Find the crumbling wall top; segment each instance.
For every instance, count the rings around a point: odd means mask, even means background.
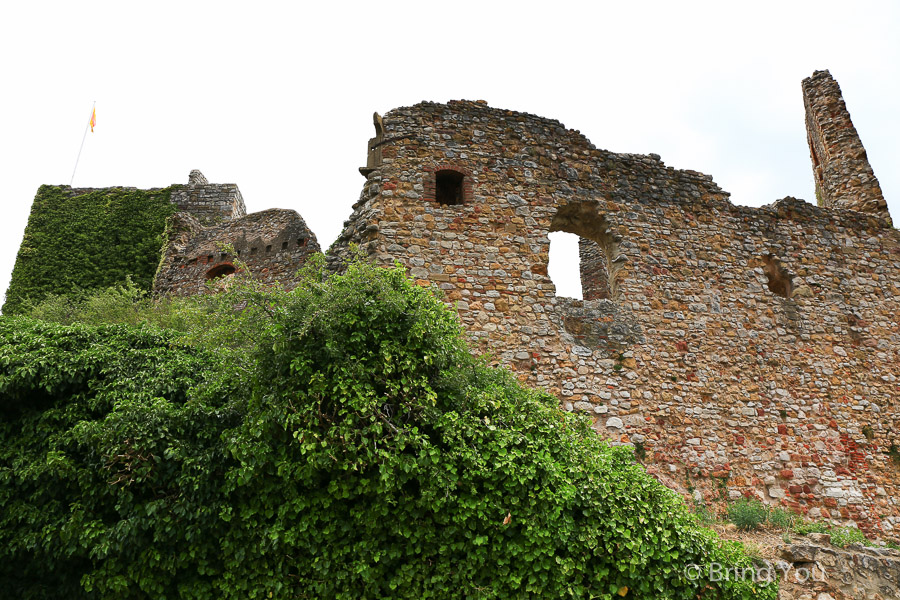
[[[172,193],[171,200],[177,206],[179,211],[189,212],[202,223],[207,225],[245,216],[246,208],[241,193],[236,184],[210,184],[206,178],[200,171],[195,169],[190,172],[188,185],[175,188]]]
[[[840,87],[828,71],[816,71],[802,82],[807,131],[818,202],[821,206],[829,208],[844,208],[872,214],[884,219],[886,225],[890,225],[890,215],[878,181],[869,162],[864,148],[844,102]]]

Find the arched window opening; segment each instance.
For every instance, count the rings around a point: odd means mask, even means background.
[[[227,263],[218,265],[210,269],[206,274],[206,279],[211,280],[216,278],[225,276],[230,275],[236,272],[236,268],[231,264]]]
[[[550,232],[565,232],[578,237],[578,262],[570,259],[570,263],[578,264],[582,295],[583,300],[617,299],[620,276],[625,257],[619,253],[617,240],[604,216],[599,212],[596,204],[588,202],[575,202],[559,208],[551,223]]]
[[[556,295],[579,299],[583,299],[581,271],[580,271],[581,263],[579,253],[579,244],[580,238],[576,234],[560,231],[556,231],[549,234],[550,241],[548,273],[556,288]]]
[[[464,174],[459,172],[450,170],[440,170],[435,173],[435,200],[442,205],[462,205],[464,197],[463,192],[463,186]]]

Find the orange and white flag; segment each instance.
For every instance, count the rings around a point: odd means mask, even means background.
[[[96,124],[96,109],[94,108],[92,112],[92,115],[89,123],[91,128],[92,133]]]

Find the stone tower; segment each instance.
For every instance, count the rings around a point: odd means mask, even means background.
[[[840,88],[829,71],[816,71],[802,82],[808,138],[816,186],[816,194],[819,205],[828,208],[844,208],[876,215],[890,220],[886,202],[860,139],[842,97]]]

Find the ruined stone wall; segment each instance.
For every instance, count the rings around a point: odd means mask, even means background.
[[[154,293],[182,296],[208,292],[206,281],[235,273],[240,266],[235,264],[236,258],[245,264],[255,278],[267,284],[279,283],[290,289],[296,283],[296,272],[311,255],[321,251],[316,239],[299,214],[292,210],[270,209],[206,227],[190,213],[178,213],[170,220],[168,238],[163,258],[154,285]],[[234,252],[224,248],[226,243]]]
[[[609,271],[610,267],[609,258],[615,254],[590,239],[579,237],[580,278],[582,287],[582,296],[584,300],[591,300],[610,298],[609,279]]]
[[[210,184],[200,171],[194,170],[190,173],[188,185],[174,189],[171,195],[171,201],[177,206],[179,211],[191,213],[202,225],[208,225],[246,216],[246,209],[242,196],[236,184]]]
[[[818,200],[821,206],[846,208],[870,213],[890,220],[886,202],[845,104],[838,84],[827,71],[815,71],[812,76],[803,80],[802,86],[806,113],[806,124]]]
[[[863,527],[890,532],[899,524],[897,466],[887,452],[900,446],[898,344],[900,238],[880,217],[842,209],[826,210],[789,197],[763,209],[734,206],[708,175],[666,167],[656,155],[616,154],[594,148],[586,138],[552,120],[463,101],[401,108],[385,114],[381,164],[369,171],[362,193],[329,259],[336,268],[354,241],[381,265],[400,260],[419,283],[439,286],[458,313],[475,345],[516,370],[521,379],[559,397],[565,409],[585,412],[599,432],[616,443],[636,443],[652,471],[670,485],[710,499],[751,493],[817,516],[855,520]],[[582,249],[586,301],[558,297],[547,273],[550,231],[569,231],[593,243]],[[470,187],[463,204],[441,204],[429,193],[440,170],[456,170]]]

